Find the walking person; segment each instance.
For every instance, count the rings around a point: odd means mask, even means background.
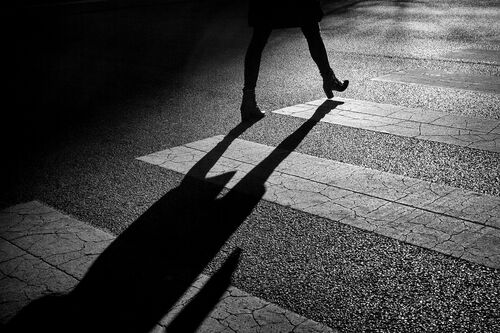
[[[328,99],[333,97],[333,91],[344,91],[349,83],[348,79],[343,82],[339,81],[330,67],[324,43],[321,37],[318,22],[324,17],[318,0],[250,0],[248,22],[253,29],[253,34],[246,53],[244,67],[244,83],[242,104],[240,109],[243,122],[259,120],[266,114],[258,108],[256,101],[255,91],[260,65],[262,52],[273,29],[296,27],[300,27],[307,41],[311,56],[318,68],[323,79],[323,88]]]

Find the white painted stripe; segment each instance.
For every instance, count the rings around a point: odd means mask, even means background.
[[[475,49],[471,48],[472,49],[462,49],[448,52],[439,56],[442,59],[458,59],[476,62],[496,63],[500,63],[500,50]],[[499,40],[491,40],[492,44],[498,44]]]
[[[335,97],[335,101],[342,102],[320,120],[323,122],[335,124],[419,139],[444,143],[500,153],[500,120],[481,119],[447,114],[440,112],[427,111],[400,106]],[[275,113],[308,119],[313,115],[317,108],[325,99],[313,101],[288,107],[273,111]]]
[[[235,139],[210,170],[203,170],[198,174],[193,173],[192,167],[212,149],[222,149],[216,146],[224,137],[216,136],[138,158],[143,161],[185,174],[191,170],[191,175],[207,179],[228,172],[237,171],[226,187],[232,188],[252,169],[255,174],[254,183],[264,182],[266,189],[264,199],[320,216],[461,258],[493,267],[500,267],[500,198],[406,177],[293,152],[288,152],[260,144]],[[274,155],[278,161],[284,158],[272,172],[262,165],[256,166],[265,159],[270,160]]]
[[[490,93],[500,93],[500,77],[496,76],[482,76],[463,73],[450,73],[431,70],[416,69],[412,70],[405,70],[391,73],[373,79],[371,80],[390,82],[410,84],[434,86],[438,87],[476,91]]]
[[[277,332],[290,333],[295,332],[332,333],[339,332],[326,326],[280,307],[257,297],[251,295],[237,288],[230,286],[214,309],[204,321],[200,327],[196,332],[234,332],[238,333],[253,332]],[[151,333],[165,333],[164,329],[167,328],[166,332],[169,332],[168,327],[176,318],[179,314],[200,291],[210,278],[202,273],[199,277],[172,309],[169,313]]]
[[[62,293],[69,292],[83,277],[94,261],[116,237],[83,223],[37,201],[33,201],[8,208],[0,212],[0,270],[4,275],[5,288],[0,288],[0,299],[5,300],[0,307],[0,323],[4,323],[31,300],[27,295],[33,299],[47,294],[47,289]],[[269,332],[273,331],[286,332],[306,332],[331,333],[335,331],[321,324],[247,293],[237,288],[230,286],[196,332]],[[201,273],[179,300],[151,332],[165,332],[169,327],[212,278]]]

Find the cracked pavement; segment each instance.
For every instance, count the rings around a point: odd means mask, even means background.
[[[20,310],[31,302],[45,295],[67,294],[78,284],[94,261],[116,237],[65,215],[37,201],[27,203],[14,206],[0,212],[0,324],[4,324]],[[217,304],[196,332],[250,332],[261,333],[274,331],[289,332],[333,333],[337,331],[249,294],[237,288],[229,286]],[[182,311],[203,288],[211,278],[202,273],[160,322],[156,326],[150,333],[170,332],[169,326]]]
[[[346,125],[319,122],[295,151],[406,177],[385,177],[385,173],[334,169],[357,182],[344,181],[339,188],[327,186],[329,179],[312,184],[296,179],[293,166],[319,176],[308,159],[293,162],[285,176],[273,177],[272,201],[262,200],[206,271],[210,276],[233,247],[240,247],[244,253],[233,282],[237,288],[344,332],[500,332],[500,276],[497,269],[456,258],[481,255],[482,247],[495,247],[495,238],[482,233],[480,222],[489,227],[495,224],[494,208],[482,207],[480,219],[474,212],[484,203],[475,193],[500,196],[500,157],[489,133],[498,134],[498,109],[500,95],[472,87],[452,88],[443,80],[421,84],[372,80],[385,74],[418,69],[480,77],[498,76],[499,8],[495,1],[423,1],[358,1],[339,12],[329,12],[320,24],[331,63],[338,77],[352,82],[342,96],[349,97],[336,110]],[[6,47],[16,58],[15,77],[6,79],[20,89],[12,96],[14,120],[1,123],[25,141],[20,144],[5,134],[3,150],[7,167],[1,199],[2,208],[37,199],[84,222],[119,235],[160,198],[178,185],[183,174],[135,160],[136,157],[229,132],[239,121],[244,56],[251,32],[246,25],[246,6],[233,1],[216,8],[193,10],[192,1],[176,1],[176,6],[151,6],[89,12],[53,20],[25,15],[4,21],[9,29],[24,25],[26,31],[13,35],[14,49]],[[321,79],[299,28],[273,32],[263,56],[256,98],[267,115],[240,138],[274,148],[305,120],[271,111],[322,98]],[[27,280],[44,274],[25,274],[16,281],[17,267],[28,272],[35,263],[48,272],[57,265],[74,265],[80,259],[73,253],[82,247],[80,239],[73,248],[62,230],[64,254],[52,253],[54,260],[40,263],[36,256],[23,255],[10,247],[1,247],[10,265],[0,287],[13,286],[22,302],[34,296],[26,292],[26,287],[35,285]],[[384,232],[432,246],[437,242],[450,256],[335,221],[343,219],[372,228],[369,217],[385,214],[376,224],[381,230],[387,220],[392,224]],[[51,277],[54,283],[35,290],[48,294],[70,284],[71,276]],[[253,164],[232,160],[216,172],[234,167],[249,171]],[[304,209],[325,207],[327,219],[292,207]],[[387,127],[384,120],[391,105],[396,109]],[[360,187],[370,188],[370,199],[355,189]],[[355,127],[368,119],[373,129]],[[19,241],[25,242],[34,250],[41,247],[30,243],[19,234]],[[395,221],[397,213],[407,214],[407,221]],[[445,184],[465,191],[451,191],[436,184]],[[426,195],[406,195],[410,187]],[[287,207],[276,203],[279,197],[288,200]],[[489,150],[468,146],[477,141]],[[413,136],[423,132],[429,136],[426,140]],[[433,235],[427,234],[427,228],[438,229]],[[257,151],[252,161],[261,160]]]
[[[272,173],[265,183],[266,191],[263,198],[276,203],[412,244],[494,268],[500,268],[500,198],[402,176],[392,174],[299,153],[292,152]],[[231,172],[236,172],[225,187],[232,188],[262,160],[273,152],[272,147],[243,140],[236,139],[208,173],[206,180],[218,182],[216,176]],[[201,158],[222,140],[221,135],[140,157],[138,159],[167,169],[186,174]],[[260,179],[257,172],[254,180]]]
[[[320,121],[324,122],[413,138],[450,144],[494,152],[500,152],[500,121],[447,114],[446,113],[372,102],[341,98],[334,99],[344,104],[339,105]],[[326,99],[321,99],[272,111],[276,113],[306,119],[310,119],[316,108]]]
[[[426,85],[468,90],[476,90],[482,92],[500,93],[500,78],[493,76],[482,76],[443,72],[430,70],[404,70],[384,75],[373,79],[378,81],[399,82],[414,84]]]

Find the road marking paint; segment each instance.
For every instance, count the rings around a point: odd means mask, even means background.
[[[0,212],[0,275],[4,287],[0,289],[0,315],[0,323],[4,323],[32,300],[54,292],[67,293],[77,285],[95,260],[116,237],[83,223],[37,201],[33,201],[8,208]],[[230,286],[224,293],[217,304],[196,332],[220,332],[224,331],[239,332],[267,332],[271,331],[288,332],[307,332],[330,333],[336,332],[330,328],[247,293],[237,288]],[[203,288],[210,283],[211,277],[201,273],[168,313],[151,332],[164,332],[175,320]],[[129,295],[135,295],[132,288]]]
[[[441,58],[450,59],[456,59],[474,61],[481,62],[496,63],[496,64],[500,63],[500,50],[472,49],[461,49],[463,50],[452,51],[441,55]]]
[[[335,97],[335,101],[344,103],[337,106],[320,120],[324,122],[374,131],[407,137],[456,145],[494,152],[500,152],[500,120],[492,120],[453,115],[445,113],[372,102]],[[273,111],[275,113],[308,119],[313,115],[317,108],[325,99],[313,101],[288,107]]]
[[[500,77],[496,76],[483,76],[455,73],[449,73],[427,70],[415,69],[417,70],[406,70],[387,74],[373,79],[371,80],[379,81],[425,85],[440,87],[469,90],[499,94],[500,92]]]
[[[299,153],[291,152],[265,180],[266,191],[263,198],[276,203],[413,244],[495,268],[500,267],[500,198],[366,168]],[[196,177],[202,177],[217,182],[213,177],[229,172],[237,171],[225,187],[232,188],[263,160],[271,154],[283,155],[288,153],[268,146],[239,139],[235,139],[207,174],[191,174]],[[223,136],[217,136],[168,149],[137,158],[142,161],[185,174],[212,149],[216,149]],[[269,174],[262,168],[256,173],[255,183],[263,182],[258,173]]]

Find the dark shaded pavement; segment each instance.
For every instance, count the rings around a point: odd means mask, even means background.
[[[192,167],[178,187],[168,192],[133,223],[97,258],[83,279],[69,295],[60,297],[50,296],[34,301],[6,325],[9,332],[24,332],[37,330],[51,332],[64,332],[70,329],[77,332],[149,332],[166,314],[213,259],[236,230],[247,218],[266,192],[264,184],[274,170],[301,142],[318,122],[340,103],[328,100],[319,107],[313,116],[288,137],[220,199],[216,198],[234,173],[228,173],[212,178],[205,177],[234,139],[241,135],[251,124],[240,124],[228,133],[221,142]],[[237,266],[240,250],[236,248],[198,297],[204,298],[193,301],[198,303],[184,309],[184,314],[173,322],[172,332],[193,332],[210,312],[231,282],[230,276]]]
[[[189,2],[168,6],[153,6],[50,16],[22,15],[3,22],[14,52],[8,53],[11,73],[6,98],[11,112],[2,112],[2,148],[5,157],[0,202],[2,206],[38,199],[101,228],[120,234],[161,198],[181,184],[183,176],[135,161],[135,157],[231,131],[239,122],[243,57],[250,31],[246,25],[245,10],[240,6],[207,7]],[[460,314],[495,313],[498,303],[498,273],[428,252],[266,202],[260,202],[228,247],[241,247],[245,254],[234,283],[247,291],[328,324],[352,331],[384,325],[395,330],[411,327],[430,331],[437,326],[450,330],[469,323],[484,329],[493,325],[487,318]],[[497,95],[447,89],[376,83],[371,78],[402,68],[428,68],[485,75],[498,75],[498,66],[482,61],[443,60],[436,55],[461,48],[494,48],[494,1],[482,1],[472,6],[469,1],[431,2],[397,2],[378,1],[360,3],[328,16],[321,22],[326,45],[336,70],[352,81],[345,97],[475,116],[494,117],[498,103]],[[298,152],[496,195],[500,184],[498,155],[408,140],[357,129],[317,124],[297,148]],[[288,30],[274,33],[265,51],[259,85],[259,103],[267,111],[323,97],[321,84],[300,31]],[[270,115],[243,133],[242,138],[276,147],[304,122],[284,116]]]

